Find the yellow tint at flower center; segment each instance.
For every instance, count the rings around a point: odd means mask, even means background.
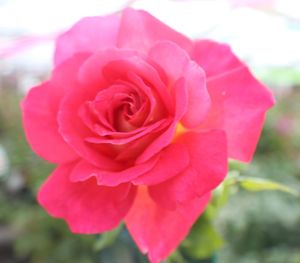
[[[187,131],[187,130],[179,121],[178,124],[177,123],[174,139],[175,139],[179,136]]]

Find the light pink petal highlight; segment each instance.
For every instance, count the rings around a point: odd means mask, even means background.
[[[120,24],[120,16],[116,14],[109,15],[100,17],[90,17],[84,18],[77,23],[69,30],[58,37],[56,47],[54,59],[56,66],[71,57],[77,53],[93,53],[100,49],[111,47],[115,47],[117,42],[118,33]]]
[[[144,11],[138,11],[131,9],[124,9],[123,14],[120,25],[120,30],[118,40],[118,47],[125,48],[123,47],[130,48],[146,53],[156,42],[164,40],[169,40],[175,43],[187,51],[191,50],[192,46],[192,42],[186,37],[178,32],[177,32],[148,13]]]

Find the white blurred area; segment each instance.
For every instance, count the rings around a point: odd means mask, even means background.
[[[269,68],[292,67],[300,70],[300,0],[155,0],[75,0],[0,0],[0,70],[2,75],[15,70],[22,70],[31,73],[24,75],[20,84],[22,90],[31,86],[36,81],[32,72],[40,73],[49,71],[51,67],[54,43],[54,36],[68,28],[81,18],[86,16],[103,15],[115,12],[127,6],[146,10],[179,31],[193,38],[210,38],[230,44],[236,53],[250,64],[254,68]]]

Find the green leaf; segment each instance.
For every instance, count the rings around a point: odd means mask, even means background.
[[[299,197],[299,193],[293,189],[285,185],[269,180],[261,178],[253,177],[245,177],[241,176],[235,179],[237,180],[237,181],[241,187],[249,191],[256,191],[275,190],[285,192]]]
[[[244,171],[248,169],[249,165],[236,160],[230,159],[229,162],[229,171],[231,172],[236,171],[240,172]]]
[[[183,257],[179,250],[178,249],[174,251],[164,262],[165,263],[186,263],[186,262]]]
[[[223,243],[223,239],[216,230],[211,222],[204,218],[206,217],[201,217],[194,225],[189,235],[182,243],[182,251],[190,257],[196,259],[207,259],[211,257],[222,247]]]
[[[123,227],[123,224],[120,224],[117,228],[111,231],[101,234],[99,238],[94,244],[94,250],[99,251],[100,251],[112,245],[116,240],[119,234]]]
[[[219,211],[229,200],[230,196],[234,194],[237,190],[236,179],[239,175],[239,171],[231,171],[227,177],[228,178],[216,188],[213,193],[213,197],[206,210],[204,216],[209,220],[213,220],[217,215]]]

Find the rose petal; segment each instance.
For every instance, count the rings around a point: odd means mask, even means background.
[[[73,233],[90,234],[99,233],[110,230],[118,225],[126,214],[134,199],[135,195],[135,188],[128,184],[123,184],[116,187],[112,187],[98,186],[94,179],[83,182],[73,183],[69,181],[69,176],[73,168],[73,164],[59,166],[47,180],[38,193],[38,201],[52,216],[65,219]]]
[[[106,78],[114,80],[119,78],[121,79],[125,77],[131,79],[133,74],[132,72],[139,76],[143,81],[147,82],[147,84],[152,90],[158,94],[159,99],[163,102],[163,106],[167,109],[168,112],[171,112],[172,105],[170,105],[170,99],[171,101],[170,95],[165,84],[160,77],[159,73],[156,68],[155,68],[149,63],[141,57],[135,56],[125,58],[121,60],[116,60],[109,63],[104,67],[104,73]],[[165,111],[164,109],[161,110]]]
[[[180,206],[174,211],[164,209],[164,208],[156,204],[149,196],[146,188],[139,187],[138,194],[132,207],[124,220],[130,233],[140,249],[144,253],[148,253],[148,256],[151,263],[157,263],[166,258],[180,243],[186,236],[194,223],[204,210],[210,199],[210,193],[207,194],[201,198],[197,198],[193,200],[185,205]]]
[[[191,62],[186,66],[184,75],[186,82],[188,93],[188,107],[187,111],[183,117],[181,122],[185,127],[190,128],[194,128],[200,124],[207,116],[209,112],[211,105],[211,99],[208,92],[206,85],[206,81],[205,74],[201,68],[194,62]]]
[[[124,48],[125,47],[130,48],[141,51],[146,53],[157,41],[165,40],[169,40],[175,43],[187,51],[191,50],[192,46],[192,42],[188,38],[172,29],[148,13],[144,11],[138,11],[128,8],[123,11],[122,19],[121,19],[119,35],[118,40],[118,47]]]
[[[53,75],[53,81],[56,85],[58,87],[61,87],[61,93],[59,92],[59,88],[55,91],[60,99],[59,104],[59,111],[57,115],[57,119],[59,127],[59,132],[63,138],[78,155],[100,167],[107,170],[113,169],[116,164],[110,157],[104,155],[113,153],[109,149],[97,146],[96,149],[90,146],[84,139],[92,134],[91,132],[81,120],[79,112],[81,105],[87,101],[93,100],[99,91],[100,90],[107,86],[107,84],[100,74],[100,78],[98,78],[96,83],[91,82],[85,83],[80,80],[80,76],[81,68],[89,61],[90,57],[86,60],[73,60],[73,58],[82,57],[82,56],[75,55],[74,57],[59,65]],[[81,67],[72,67],[72,62],[77,65],[79,62]],[[70,64],[70,67],[64,66]],[[113,51],[111,55],[113,56]]]
[[[143,80],[140,76],[133,72],[129,72],[128,77],[131,82],[141,89],[147,98],[149,103],[149,111],[148,115],[143,124],[148,124],[159,119],[160,115],[161,117],[163,112],[163,107],[158,103],[158,99],[155,91],[150,88]]]
[[[93,53],[86,61],[82,66],[79,72],[78,79],[83,83],[87,85],[93,85],[97,86],[98,82],[102,83],[104,79],[103,73],[103,69],[109,62],[119,60],[125,60],[138,55],[137,51],[125,49],[108,48]],[[112,79],[115,80],[117,79]]]
[[[160,135],[151,142],[148,146],[139,156],[136,161],[136,163],[141,163],[146,161],[160,151],[165,147],[170,144],[175,135],[176,128],[179,120],[186,111],[187,105],[187,97],[186,90],[184,85],[185,83],[181,77],[174,85],[172,92],[173,100],[173,105],[175,102],[175,107],[174,118],[167,129]]]
[[[51,78],[52,87],[50,91],[49,98],[54,107],[58,110],[59,109],[59,105],[61,101],[66,94],[82,87],[81,83],[78,80],[78,74],[80,68],[90,55],[86,53],[82,53],[78,54],[75,54],[70,58],[63,62],[59,65],[55,67],[52,73]]]
[[[97,147],[91,147],[94,146],[84,140],[87,137],[93,135],[86,125],[82,121],[80,117],[78,112],[82,103],[91,99],[90,97],[94,94],[89,94],[91,91],[87,89],[78,89],[80,90],[75,90],[67,95],[65,97],[61,103],[60,108],[57,119],[59,126],[59,131],[61,135],[71,148],[82,158],[105,170],[112,170],[117,164],[111,157],[113,154],[113,150],[108,147],[104,147],[97,145]]]
[[[203,71],[195,62],[191,61],[187,53],[182,49],[173,43],[168,41],[158,42],[155,46],[153,46],[149,52],[149,57],[161,67],[164,69],[169,79],[171,85],[180,78],[184,78],[188,96],[188,108],[183,118],[182,122],[185,127],[192,128],[198,126],[208,113],[210,106],[210,98],[206,86],[205,74]]]
[[[157,184],[162,182],[178,174],[184,170],[188,166],[189,162],[189,155],[187,149],[183,144],[175,143],[170,145],[160,152],[158,161],[151,170],[133,180],[132,183],[139,185],[148,185]]]
[[[119,152],[115,160],[122,161],[126,160],[131,157],[131,161],[135,159],[135,163],[137,164],[145,162],[154,156],[154,151],[148,153],[147,158],[146,158],[141,161],[136,159],[137,158],[152,144],[156,139],[160,140],[161,135],[165,133],[166,131],[168,134],[168,130],[173,121],[171,118],[169,118],[162,122],[160,127],[157,130],[153,130],[153,132],[147,134],[140,139],[138,140],[133,141],[125,146],[125,150]],[[155,147],[156,151],[159,147]]]
[[[241,62],[237,58],[231,51],[229,47],[212,41],[198,41],[195,45],[193,59],[203,67],[208,77],[208,88],[212,101],[212,107],[207,120],[198,128],[203,129],[223,129],[227,136],[229,157],[247,162],[251,160],[257,144],[260,135],[266,112],[274,103],[274,99],[271,93],[268,89],[255,79],[247,67]]]
[[[55,53],[54,60],[56,65],[61,63],[73,55],[77,53],[92,53],[100,49],[116,46],[121,17],[117,14],[114,14],[101,17],[90,17],[84,18],[74,25],[71,29],[59,36],[57,40]]]
[[[77,88],[78,84],[76,80],[77,71],[81,64],[86,60],[87,56],[86,54],[82,54],[78,55],[74,55],[72,58],[56,67],[52,75],[51,80],[39,86],[32,89],[22,103],[23,115],[23,121],[26,135],[34,151],[42,157],[51,162],[62,163],[73,160],[78,157],[66,143],[59,133],[59,131],[57,120],[57,113],[59,109],[59,104],[67,92]]]
[[[190,61],[188,53],[177,45],[169,41],[161,41],[157,43],[150,49],[148,54],[149,58],[159,65],[166,73],[168,77],[171,84],[178,79],[182,77],[184,70],[186,66]]]
[[[229,46],[225,44],[221,44],[214,41],[208,40],[199,40],[194,43],[194,48],[191,55],[192,59],[196,61],[204,70],[208,79],[212,77],[222,74],[227,74],[228,70],[233,70],[242,67],[242,68],[246,66],[233,54]]]
[[[163,82],[159,73],[151,64],[144,60],[142,55],[132,50],[110,48],[97,52],[88,58],[81,68],[79,74],[79,80],[86,85],[93,86],[99,89],[98,83],[102,83],[106,81],[105,87],[117,80],[129,81],[133,76],[135,74],[145,81],[147,81],[147,87],[151,84],[150,88],[157,93],[168,111],[171,111],[170,96],[167,90],[164,82]]]
[[[110,171],[102,170],[95,166],[85,161],[80,161],[74,168],[70,176],[70,181],[75,182],[84,181],[92,177],[96,177],[98,185],[109,186],[116,186],[122,183],[129,182],[139,176],[153,169],[153,166],[158,162],[158,157],[155,157],[150,160],[142,164],[136,165],[126,168],[121,167],[116,165],[114,171]]]
[[[59,163],[69,162],[79,157],[66,143],[58,132],[58,126],[56,118],[56,110],[49,99],[52,88],[51,83],[47,82],[30,90],[28,94],[22,103],[23,117],[23,123],[25,130],[26,136],[33,150],[39,155],[50,162]]]
[[[115,145],[123,145],[129,143],[142,137],[152,132],[157,132],[163,128],[165,127],[165,123],[169,120],[167,119],[163,119],[161,120],[156,122],[151,125],[145,126],[140,128],[138,133],[132,135],[126,138],[113,138],[111,139],[103,137],[89,137],[85,138],[86,141],[94,143],[112,144]]]
[[[100,90],[96,97],[91,101],[84,102],[84,104],[80,106],[79,113],[82,120],[89,129],[96,134],[100,136],[112,135],[113,139],[115,135],[119,135],[120,133],[120,138],[129,137],[125,135],[135,134],[135,131],[128,131],[124,132],[116,131],[113,126],[114,125],[113,114],[115,107],[118,107],[118,102],[117,105],[113,105],[112,100],[115,104],[116,100],[120,100],[128,98],[130,92],[135,92],[137,88],[130,83],[125,81],[118,80],[113,84],[106,89]]]
[[[187,203],[194,198],[203,196],[218,186],[224,179],[227,173],[227,159],[226,138],[224,132],[216,130],[203,133],[187,132],[178,137],[177,142],[185,145],[189,153],[190,164],[183,172],[169,180],[165,181],[160,184],[154,185],[149,187],[149,192],[152,198],[158,203],[170,209],[175,209],[178,205]]]

